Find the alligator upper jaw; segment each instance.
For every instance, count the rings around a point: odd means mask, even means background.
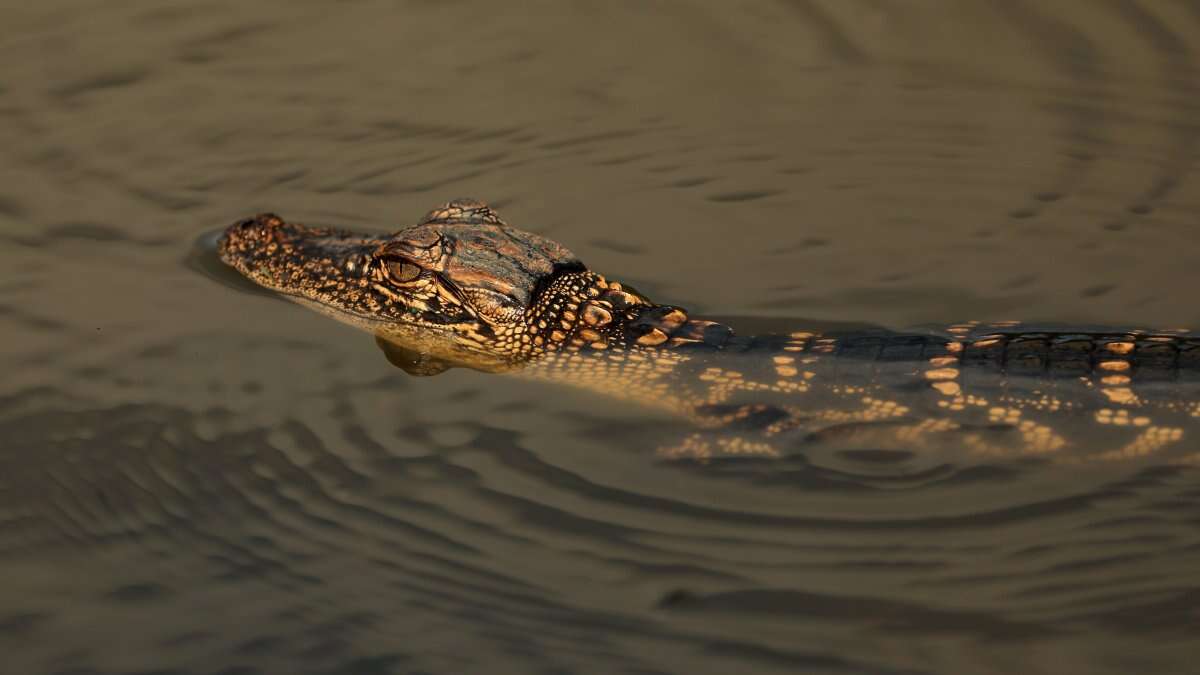
[[[324,284],[344,282],[361,275],[363,265],[382,240],[327,228],[315,228],[286,222],[273,214],[261,214],[252,218],[239,221],[229,226],[218,240],[218,253],[222,260],[258,284],[283,293],[301,295]]]
[[[327,228],[308,227],[286,222],[272,214],[261,214],[256,217],[239,221],[229,226],[218,239],[217,248],[220,259],[257,285],[341,320],[372,331],[383,320],[368,290],[369,261],[383,239]]]

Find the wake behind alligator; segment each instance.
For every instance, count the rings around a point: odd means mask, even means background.
[[[575,255],[555,241],[508,226],[491,208],[475,200],[454,200],[428,213],[414,226],[385,237],[302,226],[268,213],[230,225],[218,244],[221,259],[258,284],[371,333],[391,362],[413,375],[434,375],[454,366],[569,384],[670,411],[694,422],[695,432],[657,451],[667,457],[704,460],[733,456],[778,457],[801,453],[823,444],[872,450],[936,448],[988,458],[1037,455],[1069,462],[1153,457],[1172,463],[1200,464],[1200,453],[1190,439],[1200,432],[1200,336],[1185,331],[1037,328],[1014,322],[990,324],[968,322],[933,331],[801,331],[744,337],[721,323],[691,317],[683,308],[655,303],[633,289],[588,269]]]

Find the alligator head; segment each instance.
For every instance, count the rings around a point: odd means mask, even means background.
[[[392,362],[415,374],[433,374],[455,364],[490,371],[507,370],[540,353],[560,348],[566,336],[587,328],[580,304],[612,289],[601,276],[588,271],[573,253],[552,240],[508,226],[484,203],[464,199],[451,202],[428,213],[416,225],[389,236],[369,236],[328,228],[317,228],[288,223],[272,213],[233,223],[219,239],[218,250],[222,260],[256,283],[372,333]],[[624,292],[631,304],[649,304],[644,298]],[[595,311],[588,317],[597,324]]]

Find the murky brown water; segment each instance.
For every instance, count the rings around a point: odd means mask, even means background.
[[[584,393],[459,370],[418,381],[390,368],[365,336],[297,307],[219,285],[186,263],[195,239],[237,218],[268,208],[296,220],[378,229],[405,225],[445,198],[468,194],[492,201],[513,223],[562,240],[594,267],[698,313],[905,325],[976,318],[1199,327],[1200,185],[1195,156],[1200,148],[1200,6],[1189,0],[930,2],[796,0],[752,3],[424,2],[61,2],[0,12],[0,529],[0,671],[7,673],[713,673],[752,672],[959,673],[1192,672],[1200,641],[1200,473],[1149,458],[1082,469],[1028,462],[951,464],[882,488],[785,464],[744,474],[657,461],[652,448],[687,431],[682,423]]]

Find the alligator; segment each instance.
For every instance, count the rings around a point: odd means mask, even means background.
[[[373,334],[389,361],[412,375],[430,376],[455,366],[569,384],[667,410],[696,425],[681,442],[658,449],[663,456],[707,461],[719,457],[780,457],[824,439],[863,448],[948,444],[982,456],[1052,456],[1071,462],[1170,455],[1170,462],[1200,464],[1200,453],[1189,439],[1200,431],[1200,336],[1183,330],[1156,331],[1030,326],[1016,322],[967,322],[931,330],[801,330],[744,337],[721,322],[694,318],[682,307],[655,303],[635,289],[588,269],[575,254],[551,239],[512,227],[483,202],[460,198],[433,209],[414,225],[389,236],[358,234],[339,229],[299,225],[267,212],[229,225],[218,241],[220,259],[257,284]]]

